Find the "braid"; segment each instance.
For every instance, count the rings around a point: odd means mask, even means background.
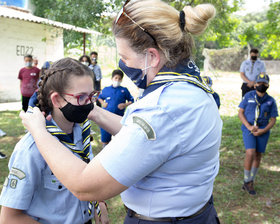
[[[52,106],[49,98],[49,94],[46,88],[45,89],[47,81],[49,78],[51,76],[56,73],[55,69],[50,69],[48,70],[43,71],[41,78],[41,80],[39,83],[38,97],[37,97],[39,105],[40,110],[46,112],[47,115],[52,109]]]

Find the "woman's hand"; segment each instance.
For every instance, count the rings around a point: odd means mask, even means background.
[[[43,129],[45,129],[46,125],[45,121],[44,112],[41,112],[38,107],[34,107],[33,110],[33,112],[29,112],[25,113],[24,111],[21,111],[19,115],[25,128],[33,135],[33,133]],[[50,117],[47,117],[47,119],[50,119]]]

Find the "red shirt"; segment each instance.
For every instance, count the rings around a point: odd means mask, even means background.
[[[20,89],[21,91],[22,96],[29,97],[31,97],[37,88],[37,81],[38,83],[40,69],[39,69],[35,67],[29,68],[23,67],[19,72],[18,79],[22,80],[21,81]]]

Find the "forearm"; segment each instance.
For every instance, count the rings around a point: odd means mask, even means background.
[[[54,174],[68,190],[74,194],[78,199],[86,201],[105,200],[114,196],[120,193],[126,189],[126,187],[122,185],[112,178],[103,167],[96,156],[89,164],[87,164],[78,158],[56,139],[45,130],[39,130],[35,132],[37,133],[32,133],[33,137],[40,152]]]
[[[97,106],[91,111],[91,112],[88,117],[91,121],[92,120],[99,126],[108,132],[113,135],[116,135],[120,130],[122,126],[120,122],[122,117],[118,115],[112,113]]]
[[[86,166],[85,162],[73,155],[71,151],[62,144],[45,129],[41,129],[31,133],[36,143],[36,145],[45,160],[52,171],[55,175],[63,184],[67,188],[72,192],[81,190],[79,186],[81,175]]]
[[[40,224],[40,223],[36,221],[32,218],[26,214],[25,214],[20,210],[18,210],[6,207],[2,207],[1,212],[0,220],[0,224],[36,224]]]
[[[240,120],[244,125],[248,130],[251,125],[247,120],[244,114],[244,111],[240,109],[238,115],[238,116]]]
[[[269,122],[265,128],[263,130],[264,133],[268,132],[275,124],[276,122],[276,118],[271,118]]]
[[[240,72],[240,75],[243,81],[247,83],[248,83],[251,81],[248,79],[247,78],[244,73],[245,72]]]

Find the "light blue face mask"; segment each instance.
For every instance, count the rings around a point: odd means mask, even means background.
[[[124,62],[120,59],[119,62],[119,66],[122,71],[131,79],[138,88],[145,89],[147,88],[147,70],[152,66],[148,66],[147,68],[147,54],[146,52],[145,65],[145,69],[138,69],[126,66]],[[144,75],[143,73],[144,71]]]
[[[32,62],[26,62],[25,65],[27,67],[32,67]]]

